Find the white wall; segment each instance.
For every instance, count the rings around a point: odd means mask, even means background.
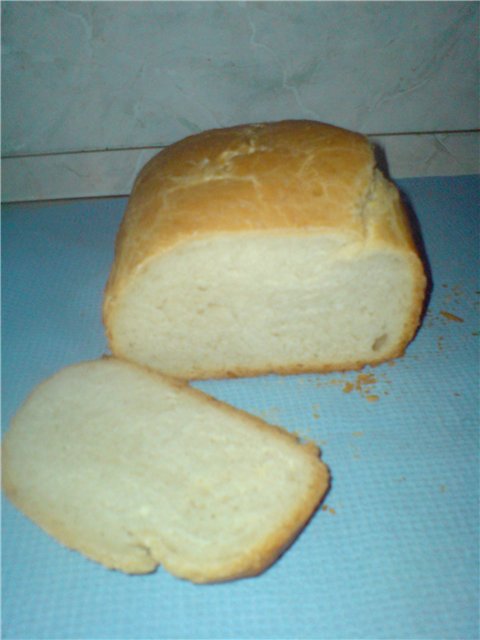
[[[128,194],[135,174],[146,160],[162,146],[199,130],[244,122],[293,118],[313,118],[367,133],[384,146],[392,176],[471,173],[478,171],[478,110],[478,2],[228,2],[3,2],[2,75],[2,193],[5,200]]]

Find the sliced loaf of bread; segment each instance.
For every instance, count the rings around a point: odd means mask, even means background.
[[[130,573],[152,572],[160,564],[174,575],[196,582],[222,581],[256,574],[268,567],[296,537],[312,515],[328,489],[329,474],[314,444],[300,444],[294,436],[177,381],[113,357],[70,366],[38,386],[21,407],[3,441],[2,460],[3,487],[11,501],[27,516],[63,544],[108,567]]]
[[[365,136],[317,122],[285,121],[212,130],[189,137],[163,150],[144,167],[137,178],[117,240],[115,258],[105,294],[104,321],[112,353],[183,379],[282,373],[316,372],[359,368],[401,355],[415,333],[421,315],[426,282],[423,266],[412,236],[409,220],[396,187],[376,169],[373,149]]]

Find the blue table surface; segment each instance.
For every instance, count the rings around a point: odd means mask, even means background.
[[[3,637],[26,639],[174,638],[339,639],[473,639],[479,636],[478,602],[479,570],[479,333],[478,314],[479,178],[474,176],[405,179],[398,182],[418,221],[433,283],[423,326],[404,357],[392,363],[359,372],[194,382],[206,392],[319,443],[334,480],[324,504],[294,544],[275,565],[259,577],[219,585],[199,586],[174,578],[161,568],[149,576],[128,576],[108,570],[59,545],[4,500],[2,514],[3,548]],[[34,385],[67,364],[98,357],[107,350],[100,314],[102,293],[112,260],[115,235],[126,204],[124,198],[4,205],[2,217],[3,332],[2,429],[7,429],[11,417]],[[441,312],[451,313],[463,321],[456,321]]]

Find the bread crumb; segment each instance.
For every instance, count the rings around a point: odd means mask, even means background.
[[[333,515],[336,515],[336,511],[334,508],[330,507],[326,504],[325,504],[321,506],[322,511],[326,512],[327,511]]]
[[[315,420],[320,418],[319,404],[318,403],[314,403],[312,406],[312,414]]]
[[[374,384],[377,382],[375,375],[371,373],[362,373],[357,375],[356,385],[355,386],[357,390],[361,390],[361,387],[365,385],[369,385]]]
[[[446,491],[446,486],[445,484],[441,484],[439,488],[439,489],[441,493],[445,493]]]
[[[363,437],[364,433],[363,431],[354,431],[356,432],[352,432],[352,435],[356,437]]]
[[[325,380],[319,379],[315,382],[317,387],[328,385],[341,385],[342,392],[348,394],[356,391],[364,398],[371,402],[379,401],[381,395],[373,393],[373,386],[380,383],[385,383],[392,384],[385,373],[378,374],[379,378],[372,372],[362,373],[358,373],[353,381],[346,380],[345,377]],[[395,366],[395,362],[389,362],[389,366]],[[382,395],[388,395],[388,392],[384,391]],[[318,417],[314,412],[314,418]],[[315,411],[315,406],[312,411]]]
[[[446,311],[442,310],[441,309],[440,314],[441,315],[448,320],[456,322],[463,323],[464,319],[456,315]]]

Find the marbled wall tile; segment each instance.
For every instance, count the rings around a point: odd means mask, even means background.
[[[377,144],[381,151],[379,155],[380,163],[383,154],[386,161],[387,172],[394,178],[433,176],[468,175],[480,173],[480,132],[475,132],[458,133],[414,134],[397,135],[371,136],[372,143]]]
[[[289,118],[313,118],[369,133],[388,133],[471,129],[478,127],[478,3],[467,2],[370,2],[3,2],[3,155],[147,147],[166,144],[199,130],[243,122]]]
[[[141,168],[159,149],[152,149],[113,151],[100,151],[4,158],[2,165],[2,202],[79,198],[94,196],[125,195],[129,193],[135,178]]]

